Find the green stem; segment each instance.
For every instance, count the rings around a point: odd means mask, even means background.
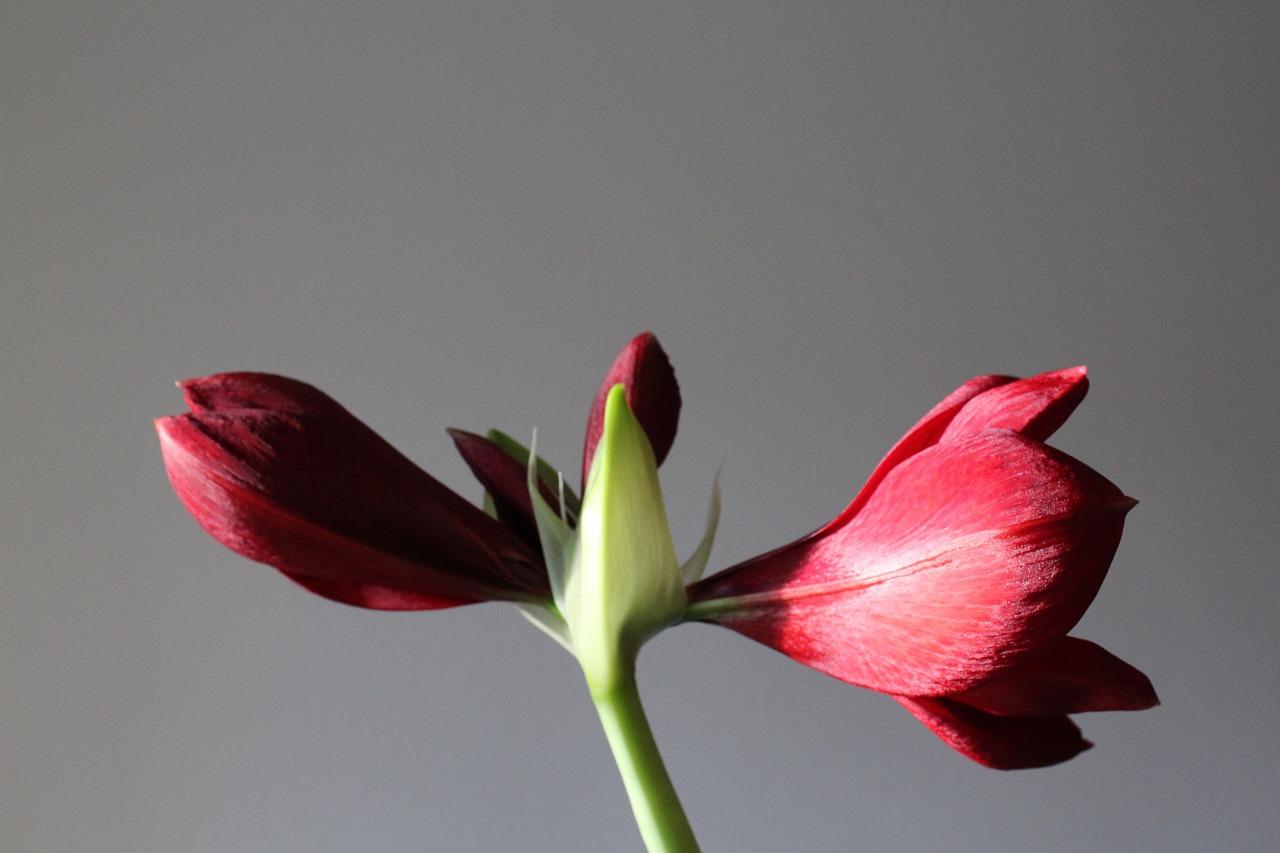
[[[697,853],[699,848],[690,825],[666,770],[644,712],[633,675],[628,675],[606,691],[592,688],[591,693],[629,798],[638,827],[650,853]]]

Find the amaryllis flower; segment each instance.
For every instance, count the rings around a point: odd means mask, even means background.
[[[157,419],[156,426],[171,485],[188,510],[210,535],[238,554],[273,566],[310,591],[347,604],[382,610],[424,610],[491,600],[542,603],[552,598],[526,483],[526,450],[497,431],[487,438],[455,429],[452,437],[496,505],[496,520],[419,468],[330,397],[304,382],[266,373],[234,372],[179,382],[191,412]],[[590,412],[583,461],[585,472],[601,435],[605,395],[620,382],[660,461],[673,441],[680,401],[673,371],[655,337],[647,333],[636,337],[619,353]],[[558,504],[554,473],[543,482],[546,499]],[[576,512],[577,499],[566,491],[568,512]]]
[[[549,592],[540,554],[499,523],[421,470],[330,398],[309,385],[285,377],[254,373],[226,373],[179,383],[192,412],[156,420],[168,476],[178,497],[209,534],[236,553],[272,565],[301,585],[328,598],[363,607],[392,610],[432,609],[492,599],[527,601],[544,599]]]
[[[1067,635],[1094,598],[1119,544],[1125,514],[1137,503],[1089,467],[1044,443],[1085,396],[1088,381],[1082,366],[1031,377],[981,376],[964,383],[925,415],[889,452],[852,503],[834,520],[794,543],[728,569],[691,587],[687,618],[717,622],[847,682],[889,694],[953,748],[987,766],[1006,769],[1048,765],[1069,759],[1090,746],[1066,715],[1086,711],[1143,709],[1158,702],[1146,676],[1093,643]]]
[[[643,835],[651,850],[691,850],[697,847],[646,725],[633,680],[636,655],[647,638],[683,620],[719,623],[846,682],[890,695],[950,746],[982,764],[999,768],[1035,767],[1067,760],[1089,746],[1068,714],[1152,707],[1158,700],[1143,674],[1091,642],[1068,635],[1098,591],[1119,543],[1125,515],[1135,502],[1092,469],[1044,443],[1086,394],[1086,371],[1079,367],[1026,378],[978,376],[947,396],[893,447],[849,506],[832,521],[799,540],[702,580],[720,509],[717,487],[702,544],[682,566],[672,545],[656,469],[673,443],[681,401],[673,370],[657,340],[647,332],[628,342],[607,372],[589,411],[582,461],[581,500],[555,469],[505,433],[450,431],[457,447],[484,488],[485,507],[475,506],[424,472],[325,394],[297,380],[261,373],[226,373],[180,383],[191,412],[157,420],[163,455],[174,491],[205,530],[236,553],[271,565],[312,592],[347,604],[382,610],[425,610],[491,600],[510,601],[578,658],[611,743]]]

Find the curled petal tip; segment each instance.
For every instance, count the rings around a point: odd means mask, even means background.
[[[158,417],[153,420],[153,424],[160,442],[162,455],[167,466],[178,464],[178,458],[177,454],[182,445],[190,443],[189,434],[191,430],[190,415],[181,414]]]
[[[1045,441],[1062,425],[1087,394],[1089,385],[1086,367],[1078,366],[1035,375],[997,386],[975,396],[959,411],[944,433],[942,440],[953,440],[982,429],[995,428],[1011,429],[1037,441]]]
[[[1128,705],[1118,710],[1146,710],[1160,706],[1161,701],[1150,679],[1139,671],[1138,676],[1130,686],[1129,701]]]
[[[1084,397],[1088,388],[1087,367],[1080,365],[1025,378],[996,374],[975,376],[952,391],[930,410],[891,448],[851,503],[831,522],[814,535],[840,528],[859,512],[879,485],[894,468],[916,454],[942,441],[955,441],[985,429],[1007,429],[1043,442],[1063,423]]]
[[[213,407],[206,405],[206,396],[204,391],[217,383],[221,377],[227,376],[229,374],[213,374],[208,376],[198,377],[191,377],[179,380],[175,384],[183,394],[184,401],[192,411],[204,411]]]

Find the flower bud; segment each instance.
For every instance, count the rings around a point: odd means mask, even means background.
[[[623,385],[613,385],[606,399],[603,431],[592,462],[581,509],[575,546],[564,582],[562,611],[574,648],[591,688],[605,691],[629,675],[640,645],[660,630],[682,618],[686,605],[684,584],[668,526],[653,449],[642,426],[628,406]]]

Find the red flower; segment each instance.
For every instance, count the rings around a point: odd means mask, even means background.
[[[1095,645],[1067,635],[1096,595],[1120,540],[1125,513],[1136,503],[1087,466],[1044,444],[1087,392],[1085,369],[1075,368],[1024,379],[984,375],[964,384],[935,407],[893,447],[855,499],[835,520],[796,542],[726,570],[691,587],[689,617],[722,624],[837,678],[891,695],[948,744],[979,763],[1003,769],[1040,766],[1067,760],[1090,746],[1066,715],[1083,711],[1147,708],[1158,702],[1146,676]]]
[[[425,610],[489,600],[545,603],[551,596],[530,505],[524,462],[490,439],[455,430],[454,437],[465,458],[495,501],[497,521],[412,463],[330,397],[300,381],[261,373],[226,373],[180,382],[191,413],[156,419],[162,453],[174,491],[208,533],[232,551],[275,567],[308,590],[347,604],[382,610]],[[655,447],[671,445],[680,403],[673,372],[654,336],[645,332],[623,348],[600,391],[588,425],[586,459],[600,437],[602,399],[615,382],[628,386],[628,400]],[[548,487],[543,495],[555,505],[557,494]]]

